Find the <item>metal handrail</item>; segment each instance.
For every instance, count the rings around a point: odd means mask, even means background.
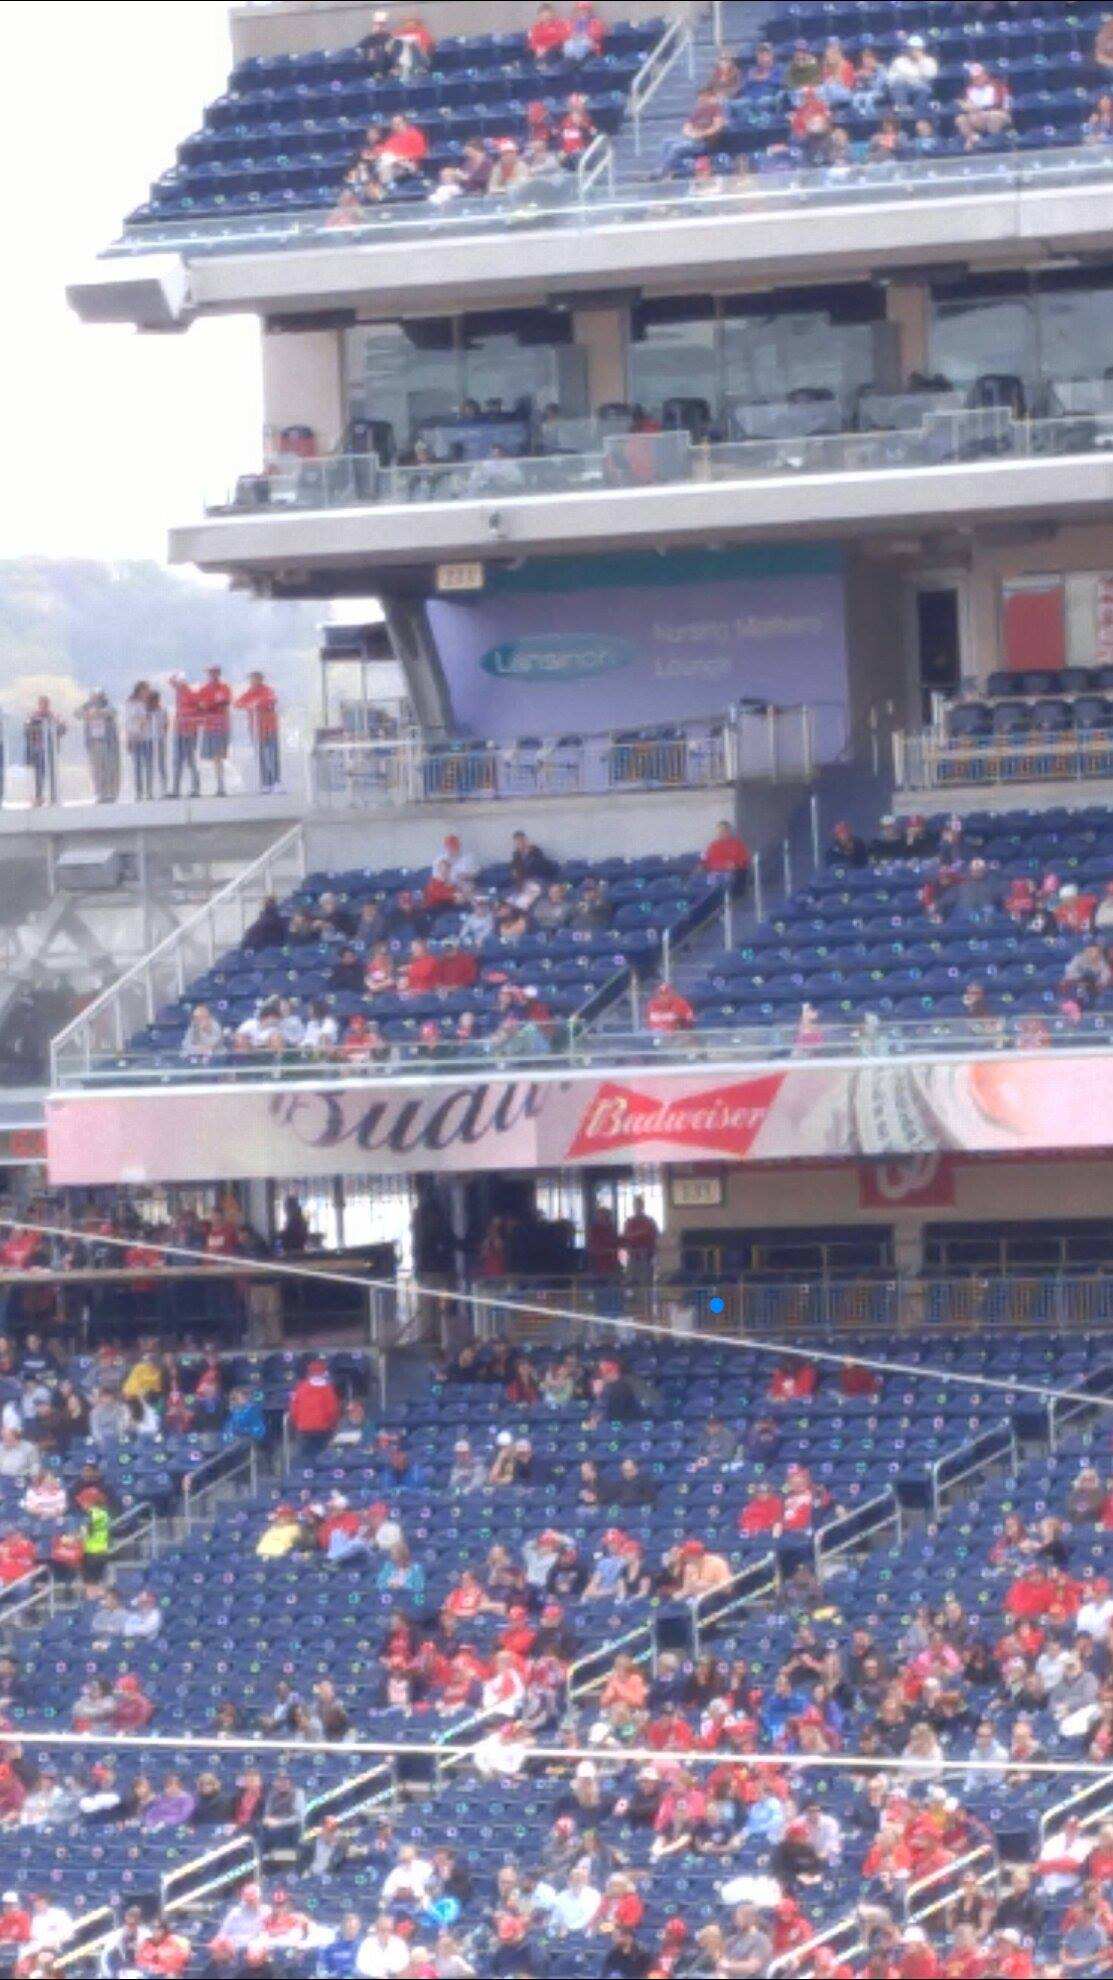
[[[1113,1364],[1103,1364],[1082,1377],[1074,1386],[1079,1389],[1092,1392],[1094,1399],[1092,1403],[1055,1396],[1051,1398],[1048,1410],[1048,1426],[1049,1446],[1052,1452],[1057,1451],[1063,1429],[1066,1424],[1103,1407],[1104,1401],[1113,1395]]]
[[[959,1445],[936,1460],[928,1469],[934,1517],[938,1517],[942,1508],[942,1496],[962,1483],[985,1472],[1005,1458],[1009,1460],[1011,1473],[1016,1474],[1019,1458],[1018,1441],[1014,1427],[1008,1423],[1002,1423]]]
[[[159,1882],[161,1912],[166,1913],[191,1904],[235,1883],[242,1883],[259,1877],[261,1868],[258,1846],[251,1836],[241,1835],[161,1875]],[[219,1875],[205,1876],[198,1885],[191,1881],[199,1873],[223,1861],[228,1867]],[[179,1888],[188,1883],[188,1889]]]
[[[376,1766],[312,1798],[305,1806],[301,1840],[311,1842],[320,1833],[326,1815],[336,1815],[338,1820],[345,1822],[385,1801],[392,1800],[397,1792],[396,1764],[393,1760]],[[349,1804],[348,1798],[354,1794],[359,1797]]]
[[[253,1493],[257,1484],[258,1459],[255,1443],[246,1439],[238,1439],[206,1460],[183,1479],[182,1490],[183,1519],[188,1532],[192,1525],[211,1516],[208,1510],[200,1511],[200,1503],[246,1473],[249,1483],[249,1492]]]
[[[1046,1810],[1039,1816],[1039,1838],[1041,1856],[1053,1831],[1074,1816],[1083,1829],[1094,1826],[1108,1816],[1113,1805],[1113,1768],[1106,1777],[1089,1783]]]
[[[697,226],[735,216],[756,217],[898,201],[931,201],[948,195],[1015,196],[1030,190],[1073,191],[1092,199],[1095,185],[1107,185],[1112,167],[1105,147],[1056,147],[1015,155],[966,155],[956,158],[881,164],[869,161],[834,171],[800,166],[739,187],[726,186],[693,199],[689,185],[677,182],[622,188],[610,199],[584,207],[569,190],[567,202],[538,209],[536,219],[559,233],[565,223],[578,227],[651,225],[663,218]],[[384,203],[362,212],[357,221],[339,232],[316,207],[269,217],[244,214],[208,219],[148,221],[119,237],[104,257],[110,262],[156,251],[182,253],[217,248],[254,253],[277,247],[285,250],[356,243],[362,248],[426,240],[483,243],[506,229],[505,213],[486,197],[431,210]]]
[[[771,1552],[732,1574],[729,1580],[697,1597],[691,1604],[693,1657],[699,1659],[703,1637],[723,1622],[751,1604],[779,1591],[781,1584],[780,1564],[775,1554]]]
[[[1022,1012],[972,1021],[962,1018],[882,1021],[865,1012],[859,1020],[825,1023],[818,1044],[798,1044],[796,1022],[739,1024],[730,1028],[694,1029],[657,1037],[650,1031],[573,1032],[561,1049],[547,1042],[528,1050],[473,1039],[461,1050],[450,1037],[442,1039],[433,1055],[421,1043],[388,1043],[384,1055],[368,1062],[240,1052],[221,1055],[228,1063],[186,1060],[176,1053],[171,1068],[164,1053],[126,1047],[94,1054],[78,1069],[55,1068],[55,1088],[124,1090],[145,1085],[216,1088],[260,1084],[272,1089],[318,1085],[376,1084],[398,1078],[425,1083],[501,1073],[511,1077],[603,1068],[683,1075],[700,1067],[721,1066],[742,1071],[774,1064],[854,1068],[896,1060],[933,1063],[953,1055],[980,1060],[1015,1053],[1027,1058],[1106,1054],[1113,1039],[1113,1020],[1108,1013],[1090,1012],[1080,1022],[1061,1017],[1038,1018],[1042,1032],[1028,1036],[1031,1014]]]
[[[580,198],[584,199],[601,178],[606,180],[609,192],[614,192],[614,150],[612,140],[606,132],[600,131],[582,153],[576,168],[576,182]]]
[[[84,1037],[87,1051],[91,1026],[100,1014],[119,1002],[123,992],[131,985],[144,984],[150,989],[152,968],[184,946],[192,935],[212,924],[214,915],[220,907],[243,897],[256,879],[265,880],[265,876],[288,851],[300,851],[302,873],[306,872],[307,856],[304,824],[299,823],[286,831],[261,855],[246,867],[158,944],[143,959],[126,970],[51,1041],[51,1075],[53,1083],[58,1084],[61,1055],[69,1044]]]
[[[888,1485],[884,1491],[852,1510],[839,1513],[816,1531],[813,1540],[813,1552],[817,1574],[824,1563],[852,1550],[863,1540],[872,1539],[891,1526],[895,1526],[897,1545],[903,1536],[903,1513],[893,1487]]]
[[[146,1561],[154,1560],[158,1555],[159,1535],[159,1519],[152,1503],[144,1501],[127,1508],[112,1522],[110,1543],[106,1557],[110,1562],[137,1548]]]
[[[1048,736],[1031,736],[1027,741],[952,739],[930,732],[893,734],[895,787],[902,792],[942,790],[957,786],[1003,785],[1042,781],[1079,783],[1113,776],[1113,736],[1107,734]]]
[[[980,1885],[999,1874],[1000,1863],[996,1845],[987,1839],[958,1858],[908,1885],[903,1894],[903,1908],[905,1916],[910,1922],[929,1917],[951,1902],[955,1890],[964,1875],[988,1857],[990,1866],[977,1878]],[[943,1894],[926,1903],[919,1902],[923,1895],[942,1885],[948,1886]]]
[[[45,1601],[48,1617],[54,1617],[57,1604],[57,1583],[51,1567],[41,1562],[7,1585],[0,1594],[0,1628],[7,1628],[28,1612],[39,1608]]]
[[[627,110],[633,124],[635,153],[640,156],[642,147],[642,120],[645,109],[682,55],[687,52],[690,76],[695,74],[694,37],[691,23],[679,16],[672,21],[639,70],[632,83],[627,102]]]
[[[56,1966],[66,1973],[78,1959],[88,1962],[92,1955],[101,1953],[107,1946],[118,1928],[115,1913],[111,1905],[102,1905],[78,1918],[62,1951],[56,1955]],[[88,1973],[90,1969],[87,1963],[84,1970]]]

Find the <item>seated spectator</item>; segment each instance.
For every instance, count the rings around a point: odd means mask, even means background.
[[[375,168],[380,184],[388,189],[403,179],[417,175],[428,154],[428,141],[423,131],[400,111],[391,116],[388,134],[375,149]]]
[[[1101,67],[1107,70],[1113,70],[1113,14],[1106,14],[1096,34],[1093,51],[1094,60]]]
[[[821,63],[804,37],[796,38],[792,55],[784,73],[784,86],[794,94],[809,88],[815,90],[821,78]]]
[[[1081,890],[1076,883],[1068,883],[1059,888],[1053,912],[1056,926],[1065,932],[1081,934],[1089,932],[1092,926],[1098,903],[1096,894]]]
[[[388,79],[395,71],[397,52],[394,33],[389,24],[389,14],[384,8],[373,13],[371,29],[358,45],[363,55],[369,73],[376,82]]]
[[[854,833],[848,822],[840,821],[834,825],[827,855],[829,863],[859,868],[865,867],[869,862],[869,852],[863,840]]]
[[[369,1063],[389,1057],[390,1045],[375,1022],[357,1013],[349,1019],[339,1046],[339,1057],[349,1063]]]
[[[400,987],[405,996],[427,995],[439,986],[439,960],[429,949],[424,939],[412,942],[409,959],[405,967]]]
[[[1083,128],[1083,140],[1088,145],[1113,143],[1113,95],[1104,91],[1098,98],[1093,111],[1085,121]]]
[[[736,60],[725,49],[718,54],[713,70],[708,78],[707,87],[715,92],[721,101],[725,102],[737,94],[742,84],[742,72]]]
[[[355,919],[350,910],[342,905],[335,893],[325,892],[319,899],[316,912],[311,918],[311,924],[316,940],[350,942],[355,933]]]
[[[1113,985],[1113,971],[1100,944],[1089,943],[1071,958],[1066,966],[1060,988],[1062,994],[1071,995],[1078,999],[1084,1007],[1092,1003]]]
[[[748,847],[728,821],[724,820],[718,824],[714,835],[701,856],[701,865],[706,872],[717,874],[744,874],[750,869],[751,857]]]
[[[286,939],[287,925],[274,896],[269,896],[263,901],[259,916],[249,927],[243,938],[242,947],[252,951],[283,946]]]
[[[606,22],[596,10],[593,0],[574,0],[572,13],[563,47],[563,53],[566,60],[578,63],[600,56],[604,52],[608,31]]]
[[[846,54],[838,36],[833,36],[826,42],[821,61],[821,70],[818,92],[830,109],[838,109],[849,104],[856,79],[856,71],[853,63]]]
[[[259,1054],[280,1052],[284,1048],[283,1017],[280,1000],[274,997],[264,1001],[255,1013],[242,1021],[235,1031],[233,1042],[235,1051],[241,1054]]]
[[[354,948],[346,945],[341,949],[338,959],[331,969],[329,977],[329,989],[334,993],[361,994],[364,987],[364,964]]]
[[[881,163],[890,162],[903,156],[907,149],[908,141],[902,128],[895,116],[888,115],[883,117],[879,128],[870,137],[867,149],[867,156],[870,162]]]
[[[456,884],[452,878],[448,860],[442,859],[434,863],[430,875],[422,891],[422,905],[432,916],[459,905],[460,897]]]
[[[558,123],[555,135],[555,148],[566,169],[574,170],[578,161],[598,134],[598,128],[591,116],[586,96],[576,93],[569,96],[566,108]]]
[[[335,1053],[339,1042],[339,1028],[337,1020],[323,1001],[318,999],[311,1002],[302,1040],[302,1052],[309,1057],[328,1057]]]
[[[479,197],[486,193],[493,166],[493,161],[482,141],[476,137],[466,141],[462,150],[459,169],[461,190],[466,197]]]
[[[1012,122],[1010,91],[1002,80],[992,75],[983,63],[973,62],[968,65],[968,80],[955,120],[956,129],[965,141],[966,149],[974,149],[985,138],[999,135],[1008,129]]]
[[[529,883],[537,883],[540,887],[560,878],[558,864],[530,840],[524,831],[519,830],[513,834],[512,851],[510,864],[512,883],[517,889]]]
[[[286,946],[305,946],[316,945],[318,939],[316,930],[307,914],[300,910],[291,915],[286,934]]]
[[[766,98],[780,90],[782,80],[773,45],[767,39],[757,45],[753,61],[742,77],[739,92],[744,98]]]
[[[868,44],[860,48],[852,98],[852,106],[856,115],[865,118],[874,118],[889,92],[888,72],[881,62],[874,48]]]
[[[930,102],[939,70],[938,60],[928,52],[925,37],[918,32],[908,37],[903,47],[890,64],[887,73],[889,92],[895,108],[899,111],[920,111]]]
[[[645,1010],[646,1026],[657,1035],[666,1036],[693,1029],[695,1022],[695,1015],[691,1004],[669,982],[662,982],[647,1002]]]
[[[565,46],[570,32],[570,23],[558,15],[555,7],[546,0],[542,0],[535,20],[527,36],[527,46],[539,67],[554,68],[563,58]]]
[[[572,904],[571,920],[573,929],[583,933],[590,933],[610,925],[612,910],[605,883],[599,878],[589,878],[584,880]]]
[[[181,1043],[181,1057],[188,1059],[209,1059],[222,1050],[224,1039],[223,1029],[219,1021],[205,1004],[198,1004],[194,1008]]]
[[[387,944],[381,943],[374,949],[364,969],[362,986],[365,993],[371,996],[395,989],[396,973],[394,959]]]
[[[517,141],[512,138],[503,138],[498,144],[496,157],[487,188],[489,195],[514,192],[529,181],[529,170],[521,154]]]
[[[411,14],[403,19],[394,33],[392,42],[396,71],[404,80],[427,73],[436,45],[433,36],[417,14]]]
[[[700,93],[679,137],[667,140],[664,149],[664,168],[670,172],[682,161],[708,155],[714,151],[727,126],[725,111],[720,97],[711,89],[704,89]]]
[[[833,127],[831,111],[818,87],[809,85],[799,92],[789,120],[790,137],[801,150],[806,163],[822,163],[822,153]]]
[[[569,925],[572,914],[572,905],[569,899],[569,890],[566,884],[558,881],[551,883],[532,909],[532,918],[534,926],[547,932],[558,932]]]

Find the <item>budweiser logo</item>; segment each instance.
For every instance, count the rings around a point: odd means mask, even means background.
[[[679,1146],[743,1157],[749,1150],[783,1083],[784,1074],[775,1074],[677,1099],[660,1099],[617,1085],[604,1083],[588,1105],[568,1151],[568,1160],[586,1159],[620,1147],[665,1142]]]

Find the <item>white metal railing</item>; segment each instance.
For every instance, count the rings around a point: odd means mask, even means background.
[[[154,1506],[147,1502],[141,1502],[126,1509],[112,1521],[110,1543],[107,1557],[109,1561],[116,1561],[136,1553],[141,1560],[148,1563],[156,1558],[159,1546],[159,1521]]]
[[[240,1439],[216,1453],[184,1478],[182,1485],[182,1509],[186,1530],[213,1517],[222,1499],[240,1496],[241,1488],[246,1485],[249,1496],[257,1489],[258,1457],[255,1443]]]
[[[237,1052],[223,1046],[216,1057],[194,1060],[183,1055],[180,1045],[161,1048],[134,1044],[94,1051],[92,1043],[55,1064],[55,1086],[90,1090],[149,1084],[166,1085],[169,1070],[177,1088],[263,1084],[269,1089],[406,1080],[486,1078],[496,1071],[514,1076],[543,1071],[635,1068],[682,1077],[693,1068],[766,1066],[771,1064],[860,1066],[908,1057],[922,1060],[987,1059],[1021,1051],[1026,1059],[1105,1054],[1113,1040],[1113,1018],[1095,1011],[1076,1023],[1065,1017],[1034,1020],[1024,1014],[974,1024],[958,1018],[880,1021],[866,1013],[860,1021],[823,1024],[821,1042],[799,1044],[796,1021],[745,1023],[657,1036],[650,1031],[592,1031],[583,1023],[567,1020],[557,1038],[497,1043],[482,1038],[458,1045],[446,1035],[432,1052],[419,1041],[394,1042],[368,1062]]]
[[[593,451],[570,454],[492,455],[470,460],[435,460],[419,465],[382,467],[369,453],[290,461],[280,472],[244,475],[204,504],[207,516],[352,508],[475,503],[485,505],[471,522],[476,535],[489,542],[490,506],[570,495],[613,501],[616,496],[684,485],[739,487],[768,480],[961,468],[989,461],[995,466],[1091,456],[1113,443],[1108,423],[1098,418],[1016,419],[995,411],[995,439],[991,449],[984,439],[985,412],[974,409],[941,416],[925,412],[921,425],[747,441],[693,441],[685,430],[670,429],[657,433],[606,433]]]
[[[314,1797],[306,1804],[302,1829],[302,1841],[312,1841],[320,1831],[326,1816],[332,1816],[340,1822],[348,1822],[358,1815],[395,1797],[397,1790],[396,1770],[394,1760],[375,1766]]]
[[[873,203],[930,202],[945,196],[997,196],[1035,191],[1072,192],[1089,204],[1108,190],[1113,168],[1107,147],[1055,147],[1012,155],[971,154],[960,157],[785,170],[739,186],[728,184],[695,190],[688,181],[619,186],[612,195],[582,203],[572,182],[565,190],[526,188],[521,205],[541,229],[581,231],[606,226],[650,226],[679,219],[696,228],[716,226],[728,218],[754,218],[827,209],[860,209]],[[317,207],[268,216],[257,213],[143,222],[117,239],[105,259],[172,251],[187,255],[193,250],[255,253],[277,248],[287,251],[353,243],[362,248],[473,239],[478,246],[506,232],[506,208],[499,201],[483,198],[458,200],[445,207],[384,202],[363,210],[341,228]]]
[[[781,1585],[781,1574],[776,1554],[769,1553],[732,1574],[729,1580],[697,1597],[691,1604],[692,1632],[692,1654],[698,1661],[705,1636],[726,1621],[754,1603],[777,1593]]]
[[[0,798],[4,811],[34,812],[40,829],[54,807],[66,813],[96,809],[99,820],[126,806],[129,826],[160,822],[167,804],[213,798],[216,784],[211,765],[199,755],[199,737],[190,736],[188,754],[183,758],[173,717],[163,738],[151,744],[150,795],[139,796],[136,761],[117,732],[87,736],[80,714],[65,714],[47,734],[39,779],[25,757],[25,713],[14,706],[0,710],[0,730],[4,767]],[[234,713],[224,768],[226,789],[231,800],[259,797],[273,799],[277,814],[292,811],[291,793],[304,791],[313,724],[306,707],[281,705],[279,759],[262,750],[245,714]],[[35,807],[36,781],[41,781],[43,810]],[[195,763],[199,790],[195,790],[190,763]]]
[[[1082,783],[1113,777],[1113,735],[1099,734],[1032,737],[1022,742],[992,738],[983,740],[953,739],[933,731],[893,735],[896,788],[903,792],[934,791],[962,787],[1002,786],[1031,782]]]
[[[849,1511],[841,1512],[818,1529],[814,1536],[813,1549],[817,1575],[825,1564],[858,1547],[866,1540],[872,1541],[889,1528],[895,1528],[896,1544],[900,1543],[903,1531],[903,1514],[894,1489],[890,1485],[881,1493]]]
[[[640,156],[643,142],[643,121],[645,110],[677,62],[686,54],[689,76],[695,77],[695,49],[693,28],[689,20],[679,17],[668,26],[660,40],[650,52],[634,79],[628,98],[627,112],[633,126],[635,151]]]
[[[0,1595],[0,1628],[5,1630],[13,1626],[34,1627],[55,1614],[57,1602],[57,1583],[51,1567],[41,1563],[7,1586]]]
[[[651,1660],[654,1654],[654,1632],[652,1619],[634,1626],[616,1638],[611,1638],[594,1650],[583,1654],[570,1665],[566,1681],[567,1698],[571,1704],[599,1689],[606,1680],[616,1656],[625,1651],[637,1662]]]
[[[304,826],[292,827],[144,958],[128,970],[54,1039],[51,1048],[51,1075],[54,1085],[76,1076],[106,1056],[123,1053],[134,1033],[153,1021],[161,1004],[180,1000],[191,980],[241,941],[264,898],[288,892],[306,874],[307,856]]]
[[[962,1484],[1007,1460],[1010,1473],[1015,1474],[1018,1463],[1018,1444],[1015,1430],[1011,1424],[1000,1423],[949,1451],[931,1465],[929,1475],[933,1515],[936,1519],[942,1510],[944,1495]]]
[[[1080,1418],[1103,1410],[1113,1395],[1113,1366],[1107,1364],[1093,1370],[1073,1383],[1073,1387],[1092,1393],[1093,1403],[1056,1396],[1051,1399],[1048,1411],[1048,1433],[1050,1449],[1054,1452],[1059,1448],[1063,1432],[1067,1424]]]
[[[980,1885],[997,1876],[999,1863],[996,1847],[991,1841],[983,1841],[950,1863],[921,1878],[910,1882],[903,1893],[903,1910],[907,1922],[919,1922],[931,1916],[952,1902],[966,1873],[974,1872]]]
[[[258,1879],[261,1868],[258,1846],[250,1836],[241,1835],[202,1855],[177,1866],[160,1877],[160,1909],[165,1914],[187,1905],[191,1906],[230,1886]]]
[[[642,731],[623,729],[495,741],[482,739],[432,743],[417,737],[391,741],[348,739],[320,741],[312,761],[313,802],[321,809],[388,810],[427,803],[509,800],[716,787],[741,781],[810,779],[817,761],[816,710],[806,705],[770,706],[737,707],[718,717],[655,725]]]
[[[607,132],[599,132],[581,155],[576,168],[576,182],[580,199],[585,199],[595,186],[604,180],[609,191],[614,192],[614,151],[612,142]]]

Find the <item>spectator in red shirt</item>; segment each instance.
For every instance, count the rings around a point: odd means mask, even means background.
[[[443,859],[435,863],[422,891],[422,904],[426,910],[435,913],[455,907],[459,902],[459,894],[449,875],[448,861]]]
[[[206,680],[195,693],[200,719],[201,758],[214,764],[217,795],[225,795],[225,767],[230,745],[231,688],[223,678],[219,665],[213,665],[207,671]]]
[[[278,696],[260,670],[253,670],[248,676],[248,686],[235,702],[236,708],[247,713],[250,733],[255,752],[261,791],[268,792],[276,788],[280,779]]]
[[[570,24],[558,16],[554,6],[543,0],[534,23],[527,37],[527,43],[531,53],[540,66],[553,67],[563,56],[564,48],[570,32]]]
[[[839,1385],[841,1393],[847,1397],[874,1397],[879,1393],[880,1383],[876,1375],[866,1367],[849,1360],[844,1362],[840,1372]]]
[[[589,112],[585,96],[574,94],[569,97],[565,112],[559,123],[557,133],[557,148],[566,165],[573,166],[597,135],[597,127]]]
[[[380,182],[386,188],[390,188],[398,179],[416,175],[428,153],[428,142],[422,130],[408,119],[404,113],[398,112],[392,116],[387,137],[375,148],[375,169]]]
[[[714,836],[701,856],[701,865],[706,872],[718,874],[745,874],[751,866],[751,856],[747,846],[727,820],[719,822]]]
[[[114,1707],[112,1729],[119,1733],[133,1733],[141,1731],[149,1724],[154,1712],[154,1705],[143,1692],[139,1678],[132,1674],[125,1673],[118,1678],[114,1687],[113,1696]]]
[[[325,1362],[319,1359],[310,1362],[305,1375],[292,1392],[288,1413],[290,1423],[298,1438],[302,1455],[310,1457],[317,1455],[330,1441],[341,1416],[340,1400]]]
[[[21,1905],[17,1893],[10,1890],[3,1894],[3,1910],[0,1914],[0,1944],[9,1946],[26,1944],[31,1934],[31,1913]]]
[[[752,1537],[765,1532],[776,1532],[780,1529],[784,1515],[784,1505],[780,1494],[770,1486],[755,1481],[749,1488],[749,1496],[746,1504],[738,1518],[738,1529],[741,1534]]]
[[[179,798],[184,773],[188,771],[192,787],[187,795],[196,798],[201,794],[197,758],[198,739],[202,728],[203,713],[199,689],[192,688],[181,674],[176,674],[169,677],[175,700],[175,714],[171,797]]]
[[[691,1004],[667,982],[662,982],[647,1003],[645,1017],[649,1030],[662,1035],[669,1035],[694,1028],[695,1018]]]
[[[1087,933],[1091,929],[1097,906],[1097,898],[1093,893],[1080,891],[1076,884],[1072,883],[1061,887],[1054,911],[1054,918],[1060,928],[1071,933]]]
[[[9,1586],[31,1571],[37,1561],[37,1549],[33,1540],[25,1534],[11,1532],[0,1538],[0,1585]]]
[[[0,1248],[0,1264],[12,1270],[26,1270],[38,1261],[46,1242],[38,1231],[15,1230],[11,1233]]]
[[[429,951],[427,944],[423,941],[415,941],[411,946],[410,957],[404,973],[403,992],[407,995],[425,995],[439,987],[439,959]]]
[[[787,1363],[775,1369],[768,1390],[769,1401],[778,1402],[810,1401],[814,1397],[818,1382],[818,1374],[815,1365],[803,1361]]]

